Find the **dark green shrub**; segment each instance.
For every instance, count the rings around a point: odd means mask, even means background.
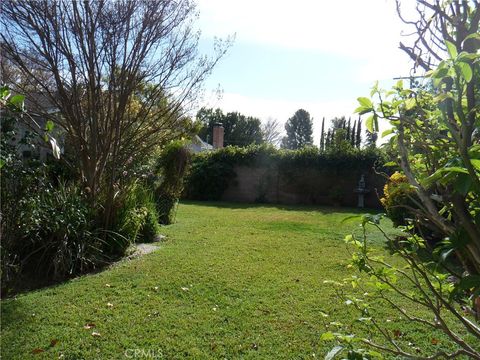
[[[140,231],[140,237],[143,242],[150,242],[154,241],[156,236],[160,234],[161,228],[158,221],[159,217],[155,208],[154,207],[149,208],[145,217],[143,225]]]
[[[183,191],[184,186],[183,181],[189,164],[190,154],[184,143],[180,141],[176,141],[171,143],[163,150],[156,167],[159,175],[159,179],[156,186],[155,195],[155,199],[156,207],[160,224],[169,224],[173,222],[175,211],[175,206]]]
[[[215,158],[206,156],[205,158],[196,157],[191,166],[191,168],[187,178],[187,184],[186,197],[190,199],[199,200],[219,200],[226,189],[230,181],[235,178],[236,175],[232,164],[224,162],[217,162]]]
[[[266,167],[276,169],[288,179],[306,169],[316,169],[335,174],[347,173],[360,170],[369,171],[376,165],[386,163],[381,151],[377,149],[357,149],[350,146],[343,151],[332,150],[320,152],[316,147],[307,147],[297,150],[278,149],[268,145],[252,145],[243,148],[229,146],[225,148],[209,152],[194,155],[192,159],[190,169],[186,178],[185,196],[190,199],[199,200],[219,200],[230,183],[235,180],[236,174],[234,170],[235,166]],[[258,201],[264,201],[264,189],[259,189]]]
[[[58,188],[47,186],[39,193],[32,195],[21,202],[21,206],[24,210],[19,220],[22,234],[21,241],[14,245],[15,253],[20,254],[24,266],[27,266],[36,271],[40,270],[57,278],[62,278],[82,273],[92,268],[101,261],[102,253],[102,241],[99,233],[94,230],[93,222],[94,216],[77,186],[60,184]]]
[[[158,216],[153,192],[150,188],[139,182],[135,182],[123,191],[123,196],[117,200],[117,212],[116,221],[114,225],[114,231],[121,235],[120,240],[113,243],[112,253],[122,255],[129,246],[135,242],[151,242],[160,231],[160,227],[158,223]]]

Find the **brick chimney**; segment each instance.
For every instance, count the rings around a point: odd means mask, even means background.
[[[213,126],[213,147],[217,149],[219,148],[223,148],[224,146],[224,128],[222,124],[220,123],[215,123]]]

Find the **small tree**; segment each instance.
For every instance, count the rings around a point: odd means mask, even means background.
[[[282,139],[282,148],[291,149],[299,149],[309,145],[313,145],[313,122],[308,112],[302,109],[298,109],[293,116],[294,117],[289,118],[285,125],[287,136]]]
[[[73,1],[60,0],[20,1],[6,0],[1,3],[1,27],[8,30],[1,33],[1,50],[22,73],[29,86],[44,94],[59,110],[61,116],[54,119],[65,131],[76,153],[82,180],[94,205],[100,196],[106,200],[105,214],[107,225],[118,180],[124,177],[125,168],[146,158],[167,142],[182,135],[187,121],[185,112],[195,100],[203,82],[227,48],[221,43],[217,44],[217,52],[213,58],[202,57],[197,54],[199,34],[191,26],[196,15],[195,4],[190,1],[174,2],[165,0]],[[46,83],[41,80],[46,73],[53,81]],[[105,190],[106,195],[99,192]]]
[[[465,357],[471,359],[480,359],[480,327],[476,322],[480,317],[480,144],[475,134],[478,127],[478,99],[480,95],[480,36],[479,32],[480,6],[478,2],[446,2],[417,0],[418,20],[405,22],[415,26],[417,36],[411,48],[401,43],[400,47],[415,61],[415,65],[426,71],[427,84],[419,88],[405,88],[401,80],[388,92],[374,87],[371,94],[379,99],[376,105],[370,98],[359,98],[360,107],[356,110],[362,114],[371,114],[366,120],[367,129],[372,133],[378,131],[378,119],[388,119],[393,128],[384,134],[393,133],[393,143],[398,155],[397,161],[409,184],[408,190],[413,192],[411,199],[416,206],[406,205],[417,221],[434,234],[439,244],[431,251],[430,245],[410,226],[404,227],[404,238],[396,239],[383,231],[379,224],[381,215],[362,217],[363,236],[350,235],[345,239],[356,249],[352,263],[369,277],[366,281],[356,275],[350,280],[365,296],[348,296],[342,287],[338,288],[339,297],[362,313],[359,319],[370,330],[368,338],[327,333],[323,339],[336,338],[345,344],[351,358],[371,357],[377,354],[367,349],[359,350],[355,344],[361,343],[373,349],[403,357],[426,359]],[[432,344],[440,332],[449,341],[448,346],[430,355],[400,339],[401,330],[395,332],[379,319],[374,309],[373,303],[381,303],[394,309],[420,331],[432,332]],[[373,226],[383,233],[393,252],[404,261],[401,266],[375,255],[368,244],[365,229],[367,225]],[[455,253],[463,269],[459,271],[448,261]],[[390,295],[394,294],[412,305],[408,310]],[[428,310],[429,316],[419,313],[418,309]],[[340,347],[331,351],[336,354],[344,350]],[[401,16],[399,0],[396,6]]]
[[[277,146],[280,141],[280,137],[279,124],[278,120],[276,119],[269,118],[266,123],[262,126],[262,130],[263,140],[266,142],[275,146]]]

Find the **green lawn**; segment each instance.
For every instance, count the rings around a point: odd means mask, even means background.
[[[331,287],[322,282],[327,279],[340,280],[349,275],[346,265],[349,257],[342,239],[357,225],[340,221],[353,211],[305,207],[250,206],[216,203],[180,204],[175,224],[164,228],[167,240],[157,252],[129,261],[124,261],[101,273],[85,276],[63,284],[2,301],[2,359],[53,358],[63,355],[62,359],[113,359],[132,358],[135,348],[138,355],[154,355],[158,358],[172,359],[193,358],[273,358],[322,358],[332,345],[319,340],[331,321],[351,322],[354,317],[336,299]],[[415,342],[429,344],[430,336],[412,328],[409,334]],[[383,245],[379,234],[372,234],[371,239],[380,249]],[[324,319],[322,311],[333,315]]]

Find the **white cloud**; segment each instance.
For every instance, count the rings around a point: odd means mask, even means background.
[[[408,75],[411,67],[405,54],[398,49],[398,43],[402,40],[401,33],[407,28],[396,15],[395,0],[345,0],[339,1],[323,0],[241,0],[198,0],[200,13],[200,27],[205,38],[216,36],[223,37],[236,33],[238,42],[280,47],[292,51],[300,49],[341,56],[357,61],[357,69],[351,81],[369,88],[375,80],[390,80],[394,77]],[[230,92],[228,90],[220,101],[209,101],[205,106],[222,108],[225,112],[232,111],[239,111],[245,114],[259,117],[264,121],[270,117],[278,119],[282,124],[300,108],[306,109],[314,118],[315,143],[318,143],[322,117],[329,119],[336,116],[351,116],[356,106],[356,99],[340,98],[334,101],[300,102],[281,99],[256,98],[249,95]],[[411,14],[415,0],[401,0],[407,14]]]
[[[223,36],[237,32],[238,41],[243,41],[275,45],[283,47],[315,50],[358,58],[371,58],[383,52],[395,50],[403,26],[397,16],[394,0],[345,0],[341,1],[321,0],[298,0],[294,2],[287,0],[199,0],[200,25],[205,36]],[[406,6],[413,1],[408,0]]]

